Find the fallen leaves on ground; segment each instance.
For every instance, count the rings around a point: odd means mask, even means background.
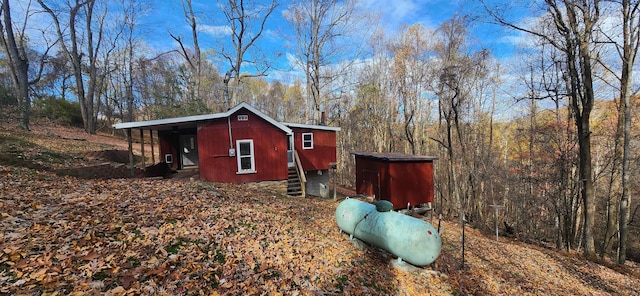
[[[297,294],[414,294],[398,275],[405,272],[387,267],[390,257],[378,256],[379,251],[354,248],[346,235],[340,234],[333,218],[336,203],[328,200],[278,197],[259,187],[164,180],[81,180],[18,168],[0,166],[2,197],[2,247],[0,251],[0,292],[13,294],[43,292],[64,294],[85,293],[184,294],[195,291],[229,294]],[[422,273],[416,272],[413,277],[420,277]]]
[[[443,231],[444,243],[444,251],[439,260],[440,267],[448,276],[454,290],[471,295],[640,295],[640,268],[638,264],[629,262],[621,272],[582,258],[577,253],[568,253],[533,245],[526,244],[510,238],[500,238],[496,241],[495,236],[485,235],[467,225],[465,233],[465,268],[461,268],[462,256],[461,239],[462,235],[461,226],[455,223],[447,223]]]
[[[460,294],[491,295],[503,294],[556,295],[638,295],[638,275],[631,273],[620,273],[604,266],[554,251],[505,240],[498,242],[467,227],[466,269],[460,270],[460,226],[443,221],[443,251],[436,268],[402,269],[394,267],[392,256],[373,247],[357,248],[336,226],[334,216],[337,201],[316,198],[287,198],[262,186],[218,184],[195,181],[132,179],[86,180],[57,175],[36,165],[23,165],[41,159],[43,154],[60,153],[53,158],[67,160],[62,147],[71,147],[74,153],[81,153],[82,147],[72,146],[79,141],[41,134],[20,136],[4,131],[0,151],[10,156],[24,146],[23,162],[0,165],[0,294],[27,295],[83,295],[90,294],[123,295],[440,295]],[[89,150],[96,150],[95,143],[80,141]],[[71,162],[82,161],[69,156]]]

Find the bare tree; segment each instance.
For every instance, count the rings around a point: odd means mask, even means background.
[[[552,114],[554,118],[545,118],[542,123],[537,126],[536,136],[539,147],[535,147],[536,153],[546,156],[539,160],[537,171],[535,178],[543,182],[538,186],[544,186],[555,214],[556,238],[556,246],[559,250],[564,247],[567,251],[578,245],[579,222],[580,202],[577,192],[579,189],[576,183],[575,169],[577,165],[577,159],[574,152],[577,141],[574,130],[573,115],[570,107],[565,101],[568,93],[567,82],[564,78],[565,66],[562,52],[547,43],[543,43],[539,46],[540,54],[532,55],[531,58],[537,60],[531,64],[536,66],[529,72],[531,82],[528,86],[533,94],[532,98],[539,101],[549,99],[553,102],[554,108]],[[549,156],[553,157],[552,161],[548,160]],[[566,104],[566,110],[561,107]],[[566,117],[562,117],[563,113]]]
[[[500,23],[511,28],[524,32],[546,41],[564,54],[563,62],[566,66],[566,77],[568,85],[568,95],[578,132],[579,154],[579,166],[581,182],[581,193],[584,211],[583,239],[584,245],[584,253],[588,258],[595,255],[594,229],[595,223],[595,204],[594,179],[592,167],[590,119],[594,104],[593,67],[596,55],[596,26],[600,22],[601,0],[581,0],[577,1],[565,0],[544,0],[547,22],[536,28],[526,28],[508,20],[500,14],[498,9],[486,7],[489,14]]]
[[[391,81],[393,78],[389,67],[392,58],[386,53],[389,49],[389,42],[383,29],[379,29],[372,37],[369,42],[372,53],[371,63],[363,69],[362,74],[366,79],[368,77],[369,84],[372,88],[373,94],[364,93],[365,102],[369,101],[371,113],[366,115],[377,121],[372,124],[374,148],[376,152],[393,152],[394,141],[393,136],[395,132],[394,127],[399,110],[395,95],[393,94]]]
[[[319,122],[322,107],[325,102],[324,94],[326,86],[331,85],[332,77],[337,77],[343,74],[358,58],[361,48],[353,42],[343,42],[343,40],[357,34],[361,41],[367,39],[368,31],[372,26],[364,27],[364,18],[356,14],[355,0],[340,1],[336,0],[301,0],[291,6],[287,18],[292,24],[295,30],[298,48],[298,63],[305,73],[306,77],[306,88],[308,104],[312,104],[313,114],[307,114],[307,121]],[[329,70],[330,66],[334,66],[333,72]]]
[[[122,60],[125,65],[121,70],[124,84],[126,101],[127,105],[128,121],[135,121],[135,104],[134,86],[135,80],[135,67],[136,61],[135,57],[137,38],[138,15],[146,10],[144,1],[138,0],[132,0],[126,1],[122,0],[122,4],[124,17],[123,27],[125,43],[124,46],[125,56]]]
[[[436,75],[433,88],[438,99],[439,121],[442,139],[431,138],[438,142],[446,155],[447,187],[450,191],[448,195],[453,199],[452,204],[454,210],[461,218],[465,211],[465,205],[468,201],[467,194],[472,191],[466,189],[474,186],[473,167],[473,151],[466,135],[464,120],[471,112],[472,100],[472,91],[479,77],[483,75],[487,52],[467,53],[468,36],[464,17],[455,17],[448,20],[438,28],[435,49],[440,64],[435,71]]]
[[[283,99],[283,109],[281,117],[282,121],[295,122],[302,122],[305,113],[304,109],[304,99],[303,92],[300,80],[296,79],[291,84],[286,90]]]
[[[39,81],[43,70],[46,57],[50,48],[50,45],[41,56],[38,73],[34,79],[30,80],[29,75],[30,61],[27,53],[29,50],[27,43],[28,38],[25,33],[30,12],[31,2],[28,2],[24,20],[21,27],[18,32],[15,32],[13,22],[11,15],[10,0],[3,0],[0,12],[4,17],[0,23],[0,41],[9,61],[10,74],[19,98],[21,114],[20,127],[25,130],[30,130],[30,117],[31,101],[29,87]]]
[[[424,98],[423,94],[428,91],[427,86],[428,73],[430,72],[430,58],[433,54],[433,47],[430,43],[429,33],[422,25],[414,25],[407,28],[398,41],[393,47],[394,56],[392,70],[393,75],[392,84],[394,87],[396,96],[398,97],[400,102],[399,107],[402,111],[404,118],[404,133],[411,153],[416,155],[420,146],[420,138],[421,129],[418,129],[417,121],[419,116],[424,110],[420,110],[420,103]]]
[[[221,53],[228,63],[230,68],[225,75],[224,82],[227,104],[227,109],[237,104],[237,92],[234,92],[229,98],[229,85],[232,80],[237,90],[240,85],[242,77],[257,77],[266,75],[267,71],[271,66],[266,57],[262,56],[256,43],[263,33],[267,21],[276,8],[278,4],[276,0],[272,0],[266,5],[255,3],[251,1],[239,0],[228,0],[222,8],[226,20],[230,27],[231,39],[233,47],[231,50],[223,50]],[[253,66],[257,72],[249,74],[243,74],[242,71],[243,64],[249,64]],[[250,56],[249,51],[254,51]]]
[[[393,77],[390,67],[393,58],[389,52],[392,48],[391,42],[381,28],[370,40],[369,44],[371,52],[370,62],[364,65],[360,72],[360,76],[357,88],[357,96],[348,116],[349,122],[353,122],[353,127],[343,126],[343,129],[351,128],[356,129],[361,129],[363,134],[369,135],[369,137],[359,137],[358,143],[353,143],[350,149],[360,151],[395,152],[393,147],[395,143],[392,139],[395,131],[399,111],[398,102],[393,91]],[[355,139],[347,139],[355,142]],[[370,144],[369,146],[360,144]]]
[[[96,0],[92,0],[67,2],[68,8],[68,22],[65,28],[60,20],[61,12],[56,12],[41,0],[36,0],[40,5],[51,17],[54,23],[60,46],[70,62],[73,70],[75,81],[77,98],[80,103],[85,132],[92,134],[97,130],[97,116],[94,102],[99,96],[96,92],[100,79],[98,71],[99,65],[99,55],[104,39],[104,28],[107,11],[106,7],[94,21]],[[84,30],[78,23],[78,16],[84,16]],[[65,35],[68,29],[69,37]],[[89,60],[85,64],[85,58]]]
[[[184,42],[182,38],[176,35],[170,33],[170,36],[180,45],[180,52],[186,61],[190,70],[191,74],[190,80],[188,86],[188,93],[190,97],[189,100],[201,100],[201,85],[202,59],[198,36],[198,27],[196,15],[193,9],[191,0],[182,0],[183,13],[190,28],[193,42],[193,52],[191,52]]]
[[[620,101],[618,113],[618,124],[616,142],[616,146],[620,146],[618,139],[623,138],[622,148],[622,156],[621,160],[622,166],[622,192],[619,203],[619,239],[617,260],[618,264],[624,264],[626,257],[628,230],[628,225],[630,218],[631,192],[630,181],[630,152],[631,128],[632,116],[630,99],[632,95],[633,74],[633,70],[640,45],[640,1],[622,0],[620,1],[611,1],[618,4],[622,17],[622,44],[614,42],[617,52],[622,63],[619,77],[620,85]]]

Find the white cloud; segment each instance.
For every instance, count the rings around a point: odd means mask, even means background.
[[[199,27],[201,32],[208,34],[214,37],[227,36],[231,35],[233,33],[232,32],[231,28],[227,25],[220,26],[204,25],[200,25]]]
[[[401,23],[406,20],[412,18],[417,14],[420,9],[420,6],[417,1],[413,0],[365,0],[358,3],[366,10],[380,11],[383,15],[383,18],[394,23]]]

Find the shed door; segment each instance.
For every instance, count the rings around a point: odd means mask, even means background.
[[[196,135],[180,135],[180,151],[182,167],[185,168],[193,168],[198,167],[199,162],[198,151],[197,139]]]
[[[363,178],[362,182],[363,182],[364,194],[368,196],[374,196],[376,200],[381,200],[380,183],[380,173],[376,171],[370,170],[363,170],[362,174]]]

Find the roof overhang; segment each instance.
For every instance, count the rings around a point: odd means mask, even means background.
[[[438,160],[438,157],[429,156],[417,155],[394,153],[383,153],[361,152],[350,152],[355,156],[382,160],[400,162],[428,162]]]
[[[322,125],[315,125],[303,124],[293,123],[283,122],[282,124],[288,127],[293,128],[302,128],[319,130],[332,131],[336,132],[341,130],[341,128],[337,127],[333,127]]]
[[[112,125],[116,129],[141,129],[162,130],[166,130],[171,129],[175,127],[196,127],[198,122],[216,119],[226,117],[219,113],[217,114],[212,114],[192,116],[154,120],[144,121],[131,122],[119,123]]]
[[[183,117],[154,120],[119,123],[112,125],[116,129],[139,129],[162,130],[168,130],[176,128],[195,128],[201,122],[223,118],[227,118],[244,107],[247,110],[273,125],[287,134],[291,134],[293,133],[291,129],[285,125],[277,121],[244,102],[242,102],[225,112],[212,114],[200,115]]]

